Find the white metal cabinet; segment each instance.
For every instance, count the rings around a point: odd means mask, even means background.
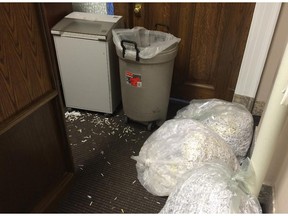
[[[118,64],[114,49],[114,45],[112,39],[111,30],[116,25],[107,25],[106,21],[101,28],[102,22],[98,20],[94,22],[82,20],[79,22],[78,16],[76,24],[68,18],[63,25],[63,22],[52,28],[53,35],[56,51],[65,101],[67,107],[82,109],[106,113],[113,113],[117,106],[121,100],[119,73],[117,70],[116,64]],[[98,15],[94,14],[91,16],[94,17]],[[104,34],[98,34],[99,31]]]

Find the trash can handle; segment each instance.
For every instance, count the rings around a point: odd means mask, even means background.
[[[169,32],[169,26],[164,24],[158,23],[156,23],[155,26],[155,30],[158,30],[158,26],[161,26],[166,28],[167,32]]]
[[[121,44],[123,51],[123,58],[125,58],[125,54],[126,48],[124,45],[124,43],[128,43],[133,44],[136,51],[136,61],[139,61],[140,60],[139,56],[139,52],[140,52],[138,48],[137,47],[137,43],[133,41],[125,40],[121,40]]]

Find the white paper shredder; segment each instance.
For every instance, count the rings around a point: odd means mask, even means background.
[[[119,79],[118,60],[112,38],[112,28],[122,28],[122,16],[91,14],[93,13],[72,12],[55,25],[51,31],[53,35],[63,91],[65,100],[66,107],[70,108],[74,108],[106,113],[112,114],[121,101],[120,83]]]

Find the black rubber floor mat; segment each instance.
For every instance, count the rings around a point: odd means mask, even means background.
[[[124,114],[113,115],[113,117],[107,118],[102,114],[74,110],[82,116],[72,115],[66,117],[67,130],[75,165],[75,183],[69,192],[60,203],[55,212],[64,213],[158,213],[165,204],[166,197],[160,197],[154,196],[145,190],[137,179],[136,162],[130,158],[133,155],[137,155],[146,139],[150,136],[151,132],[146,131],[146,127],[138,124],[124,124]]]

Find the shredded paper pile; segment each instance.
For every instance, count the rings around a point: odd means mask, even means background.
[[[207,163],[200,167],[195,169],[190,173],[190,177],[182,184],[178,185],[169,197],[160,213],[179,214],[183,213],[190,214],[209,214],[226,213],[224,214],[233,213],[262,213],[261,208],[257,198],[249,194],[245,186],[247,184],[239,177],[243,175],[242,170],[235,174],[227,165],[221,163]]]
[[[131,157],[137,161],[136,167],[138,172],[138,178],[142,185],[152,194],[160,196],[168,196],[176,184],[184,180],[188,172],[199,165],[203,162],[211,161],[216,159],[224,162],[234,170],[238,169],[239,165],[237,160],[230,147],[213,131],[208,129],[200,122],[190,119],[173,119],[168,121],[167,121],[147,139],[140,151],[139,156]]]
[[[209,100],[192,100],[189,105],[185,107],[178,111],[175,118],[180,119],[194,119],[199,121],[214,131],[230,145],[234,152],[237,157],[245,157],[249,148],[252,139],[253,133],[253,118],[250,112],[243,106],[239,104],[225,101],[217,99],[211,99]]]
[[[167,121],[147,139],[140,151],[138,156],[134,156],[131,158],[137,161],[136,167],[139,181],[147,191],[158,196],[170,196],[161,212],[162,213],[261,213],[261,208],[257,199],[251,195],[248,189],[246,180],[248,181],[247,173],[241,169],[237,158],[240,160],[246,157],[251,141],[253,134],[253,118],[250,112],[242,105],[228,102],[216,99],[208,100],[192,100],[189,105],[178,111],[174,119]],[[255,177],[254,171],[249,171],[248,176]]]

